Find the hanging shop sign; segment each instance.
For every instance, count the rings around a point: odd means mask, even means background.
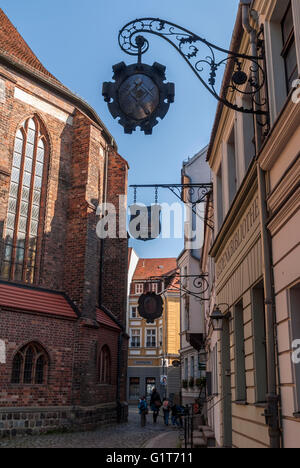
[[[143,294],[139,299],[139,304],[138,309],[139,315],[147,320],[147,323],[154,323],[155,320],[163,316],[163,302],[162,297],[152,292],[148,292],[147,294]]]
[[[174,102],[175,86],[173,83],[165,83],[166,77],[165,73],[166,67],[156,62],[151,66],[145,64],[139,63],[126,66],[125,62],[121,62],[113,67],[113,78],[116,82],[104,82],[102,94],[114,119],[120,117],[119,123],[123,126],[126,134],[132,134],[138,126],[147,135],[151,135],[153,127],[158,124],[158,118],[163,119],[166,115],[172,102]]]
[[[161,233],[161,206],[157,204],[153,205],[147,207],[136,204],[129,206],[130,215],[129,230],[130,234],[134,239],[144,241],[149,241],[157,239]]]

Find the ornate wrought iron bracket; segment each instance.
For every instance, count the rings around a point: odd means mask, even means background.
[[[266,76],[263,65],[265,57],[263,41],[258,40],[258,56],[252,56],[236,53],[217,46],[184,28],[168,21],[157,18],[141,18],[130,22],[123,27],[119,34],[119,45],[124,52],[132,56],[138,56],[140,61],[142,55],[146,53],[150,47],[149,42],[146,38],[138,36],[142,33],[148,33],[164,39],[178,51],[203,85],[215,98],[226,106],[237,111],[249,114],[254,114],[268,117],[267,100],[263,97],[259,98],[260,93],[264,95],[263,91],[266,81]],[[217,72],[229,62],[231,69],[231,78],[230,83],[222,96],[217,93]],[[249,99],[249,106],[239,106],[228,99],[229,93],[235,93]],[[208,55],[203,58],[199,59],[201,45],[208,49]],[[224,58],[217,58],[217,53],[225,54]]]
[[[181,275],[180,273],[176,273],[171,276],[167,276],[153,277],[149,278],[149,281],[155,282],[155,281],[159,282],[165,280],[172,281],[172,287],[177,290],[181,292],[182,296],[187,295],[192,296],[201,301],[207,301],[211,299],[204,297],[209,288],[208,275],[203,274],[201,275]],[[192,283],[192,288],[191,288],[189,283]]]
[[[153,188],[155,191],[155,203],[158,204],[158,193],[159,189],[168,189],[181,201],[191,206],[192,210],[195,215],[199,216],[197,209],[197,205],[205,202],[208,196],[213,190],[213,183],[199,184],[194,184],[165,184],[143,185],[132,185],[129,187],[134,189],[134,202],[136,205],[137,199],[137,190],[140,188]],[[209,219],[205,219],[201,218],[205,224],[206,223],[209,228],[214,229],[213,220]]]

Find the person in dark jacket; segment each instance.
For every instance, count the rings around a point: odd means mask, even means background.
[[[178,416],[178,405],[177,405],[174,403],[171,408],[171,413],[172,425],[175,426],[177,425],[179,428],[180,424]]]
[[[144,427],[146,426],[146,417],[148,413],[148,406],[145,395],[140,400],[138,407],[141,417],[141,426]]]
[[[165,398],[163,401],[163,406],[164,422],[167,427],[169,425],[169,421],[170,409],[171,405],[168,399]]]
[[[162,405],[160,395],[157,391],[156,388],[154,388],[151,395],[150,405],[153,412],[153,423],[156,424],[160,409]]]

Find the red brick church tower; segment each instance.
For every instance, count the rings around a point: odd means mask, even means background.
[[[118,195],[126,195],[128,164],[118,153],[115,141],[95,111],[85,102],[71,92],[45,69],[0,8],[0,435],[13,435],[19,432],[34,432],[60,428],[92,427],[104,421],[126,418],[126,388],[127,339],[126,330],[127,253],[127,239],[100,241],[96,235],[96,207],[103,201],[114,202],[118,210]]]

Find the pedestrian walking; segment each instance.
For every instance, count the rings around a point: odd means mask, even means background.
[[[167,427],[169,425],[170,407],[170,403],[168,399],[166,397],[163,401],[163,405],[164,422]]]
[[[153,423],[155,424],[157,423],[157,419],[159,415],[160,409],[162,405],[160,395],[157,391],[156,388],[154,388],[151,395],[150,405],[153,412]]]
[[[140,400],[138,407],[141,417],[141,427],[145,427],[146,426],[146,422],[148,411],[148,406],[145,395]]]
[[[174,428],[177,424],[178,428],[180,424],[178,420],[178,414],[177,405],[174,403],[171,408],[171,414],[172,424]]]

